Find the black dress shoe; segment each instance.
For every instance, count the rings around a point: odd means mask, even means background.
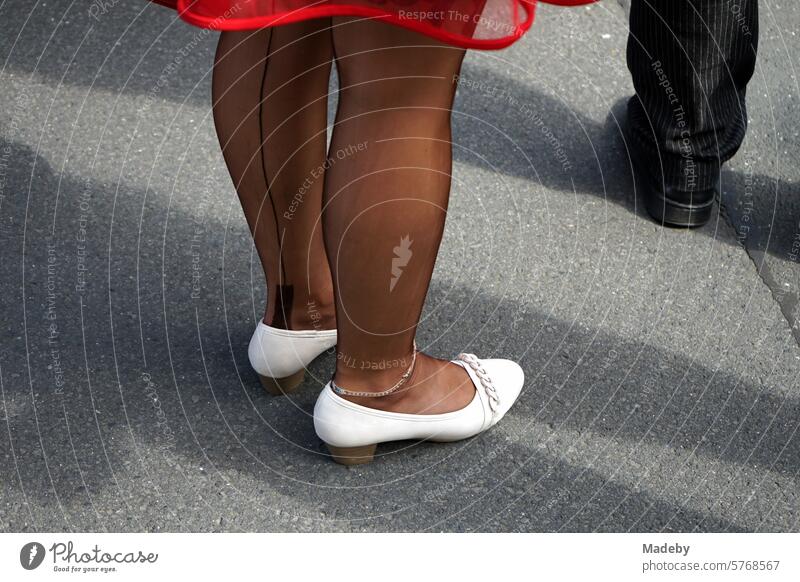
[[[718,179],[711,188],[706,190],[684,191],[664,185],[662,181],[649,169],[642,159],[640,153],[633,144],[628,134],[627,139],[637,186],[641,192],[647,212],[657,223],[667,226],[679,228],[688,228],[704,226],[711,217],[714,201],[718,197],[719,185]],[[623,127],[627,131],[627,124]]]
[[[711,217],[714,202],[719,190],[719,180],[710,189],[695,191],[683,191],[659,184],[652,174],[637,160],[638,156],[633,155],[633,164],[638,186],[642,193],[646,210],[657,223],[667,226],[687,228],[698,227],[705,225]]]

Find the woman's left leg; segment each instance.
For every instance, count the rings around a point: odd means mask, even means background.
[[[273,327],[294,330],[336,328],[332,284],[324,248],[320,220],[322,202],[323,170],[326,158],[327,95],[332,56],[329,19],[318,19],[261,30],[221,33],[215,61],[212,89],[214,120],[225,160],[235,185],[265,273],[268,293],[264,322]]]

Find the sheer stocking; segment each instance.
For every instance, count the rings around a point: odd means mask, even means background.
[[[450,188],[451,158],[450,114],[463,51],[400,28],[370,20],[334,18],[333,41],[341,88],[340,99],[329,157],[336,161],[326,173],[324,217],[325,243],[333,277],[339,338],[335,380],[349,390],[382,391],[392,386],[409,367],[415,333],[429,285],[443,231]],[[382,398],[350,398],[365,406],[414,413],[434,413],[461,408],[471,400],[475,391],[461,367],[420,354],[407,390]]]
[[[319,223],[324,175],[322,168],[326,158],[327,91],[332,58],[330,20],[320,19],[253,31],[223,32],[220,36],[215,62],[212,88],[215,124],[225,160],[236,187],[267,280],[267,305],[264,320],[269,325],[286,329],[330,329],[335,327],[332,286]]]

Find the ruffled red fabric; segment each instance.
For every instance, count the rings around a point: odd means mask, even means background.
[[[505,48],[521,37],[531,27],[534,17],[537,0],[151,0],[177,10],[181,18],[196,26],[219,30],[245,30],[286,24],[308,19],[335,16],[355,16],[372,17],[416,31],[446,43],[464,48],[484,49],[488,50]],[[596,0],[542,0],[548,3],[566,6],[589,4]]]

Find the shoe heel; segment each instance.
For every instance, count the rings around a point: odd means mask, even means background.
[[[326,445],[330,452],[333,460],[338,463],[345,465],[357,465],[369,463],[373,461],[375,452],[377,445],[375,444],[356,447],[336,447],[326,443]]]
[[[289,394],[295,391],[299,387],[303,380],[305,375],[305,370],[303,369],[294,374],[284,378],[271,378],[266,376],[258,375],[264,389],[271,395],[278,396]]]

